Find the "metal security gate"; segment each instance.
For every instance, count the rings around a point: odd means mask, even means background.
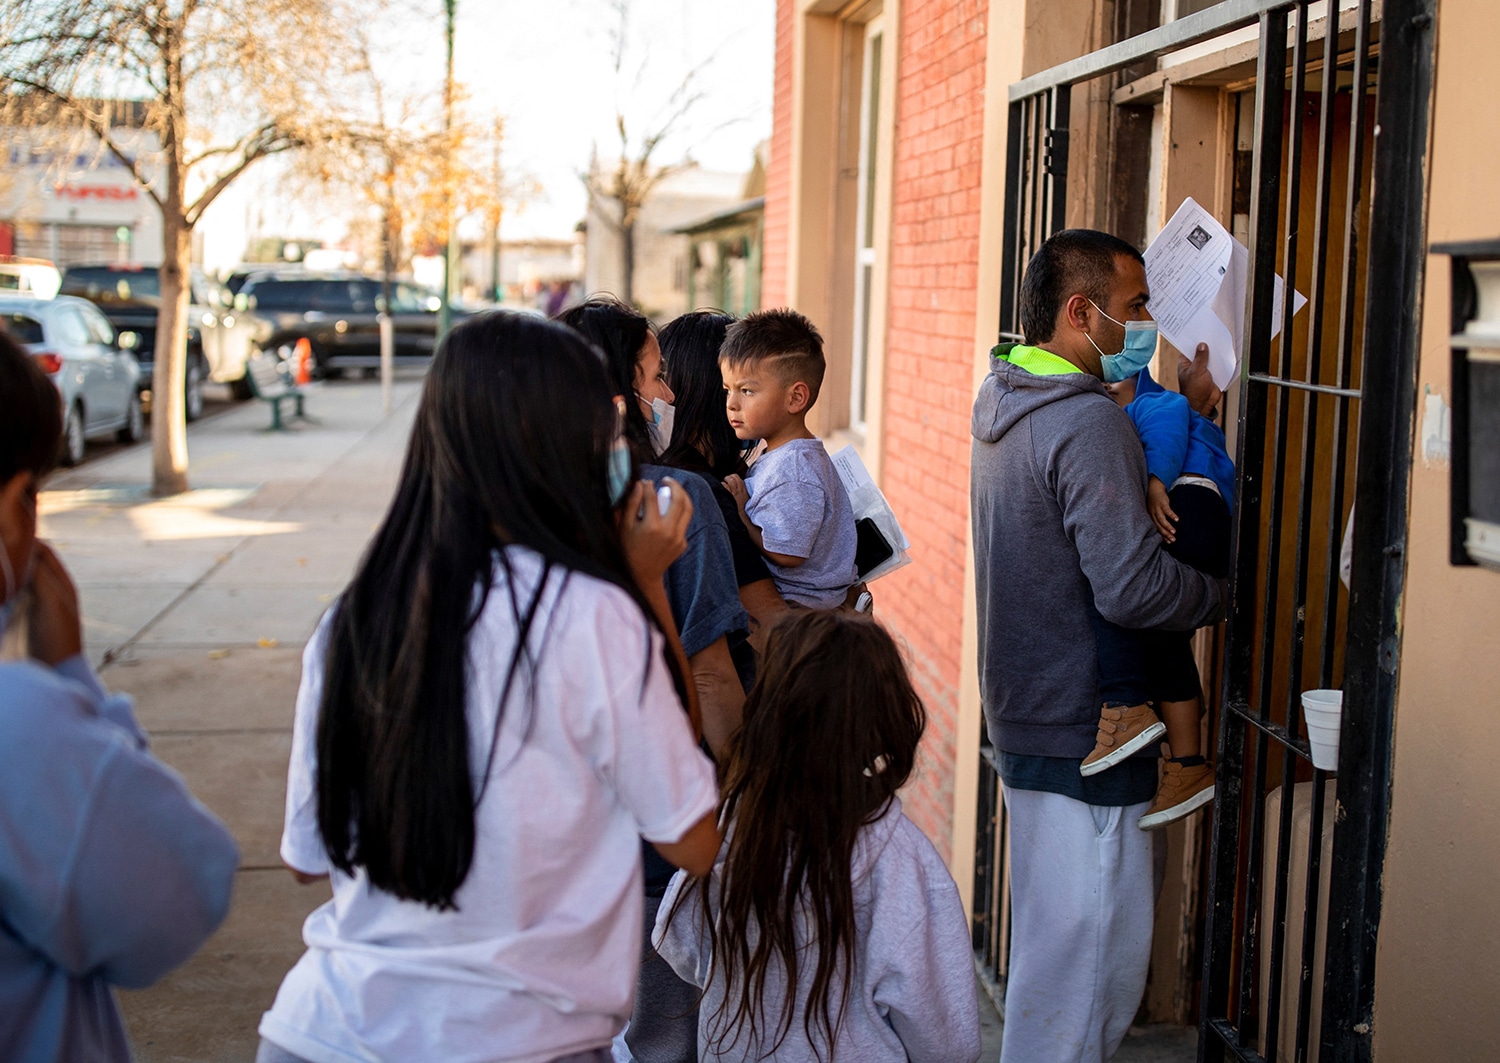
[[[1435,0],[1385,0],[1372,20],[1373,0],[1323,19],[1322,34],[1309,38],[1310,0],[1229,0],[1029,78],[1011,86],[1000,336],[1019,340],[1018,293],[1024,263],[1045,238],[1065,226],[1071,88],[1242,27],[1258,26],[1259,50],[1254,81],[1254,140],[1248,173],[1250,285],[1239,398],[1236,558],[1226,639],[1200,1017],[1200,1060],[1370,1060],[1375,946],[1389,799],[1390,759],[1415,381],[1428,113],[1432,82]],[[1008,965],[1006,826],[994,751],[985,740],[981,750],[973,935],[976,958],[998,1000]],[[1337,782],[1313,767],[1302,730],[1300,692],[1318,687],[1343,687],[1345,707]],[[1299,316],[1285,300],[1279,337],[1272,338],[1275,274],[1309,297]],[[1350,594],[1340,590],[1338,558],[1351,500],[1354,556]]]

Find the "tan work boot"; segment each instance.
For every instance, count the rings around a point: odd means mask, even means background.
[[[1143,830],[1157,829],[1186,816],[1212,801],[1215,791],[1215,772],[1208,763],[1187,767],[1167,758],[1164,762],[1162,775],[1155,800],[1137,826]]]
[[[1159,741],[1165,733],[1165,727],[1148,704],[1132,706],[1106,706],[1102,709],[1095,749],[1083,760],[1080,770],[1081,775],[1088,776],[1104,771],[1154,741]]]

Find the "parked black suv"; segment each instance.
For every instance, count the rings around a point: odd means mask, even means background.
[[[245,357],[289,346],[305,337],[310,341],[315,368],[319,376],[337,376],[347,369],[373,370],[379,366],[378,314],[382,307],[381,280],[354,273],[281,273],[251,274],[233,297],[233,311],[224,315],[225,332],[225,350],[244,348]],[[426,365],[434,350],[439,299],[436,293],[403,280],[392,283],[391,311],[395,337],[395,365]],[[470,313],[457,307],[452,310],[455,320]]]
[[[62,274],[60,294],[82,297],[98,305],[117,332],[134,332],[139,339],[133,353],[140,364],[139,390],[151,391],[160,297],[159,268],[129,263],[68,266]],[[191,277],[187,340],[188,357],[185,382],[185,408],[188,421],[197,419],[203,411],[202,383],[211,377],[219,379],[214,370],[219,361],[213,343],[205,344],[204,329],[217,326],[207,279],[197,274]]]

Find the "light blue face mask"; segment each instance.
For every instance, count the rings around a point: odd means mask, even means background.
[[[611,506],[617,506],[623,499],[630,484],[631,464],[631,453],[624,439],[618,439],[610,453],[607,473],[609,494]]]
[[[1120,382],[1133,377],[1149,364],[1156,350],[1158,339],[1158,327],[1154,321],[1138,321],[1120,322],[1106,313],[1089,299],[1091,305],[1105,317],[1125,329],[1125,344],[1120,352],[1110,355],[1104,353],[1093,340],[1091,336],[1084,335],[1100,354],[1104,382],[1109,383]]]

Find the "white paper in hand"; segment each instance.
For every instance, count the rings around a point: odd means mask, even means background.
[[[863,575],[863,579],[868,582],[894,571],[910,563],[910,544],[892,509],[852,445],[847,445],[831,456],[841,482],[849,496],[855,519],[870,518],[893,549],[893,556]]]
[[[1211,214],[1189,196],[1143,254],[1151,297],[1149,308],[1164,338],[1189,358],[1200,343],[1208,344],[1211,375],[1219,388],[1227,388],[1236,377],[1242,346],[1249,263],[1248,249],[1235,239]],[[1278,275],[1275,280],[1272,337],[1280,333],[1285,282]],[[1307,299],[1296,292],[1293,312],[1300,311]]]

